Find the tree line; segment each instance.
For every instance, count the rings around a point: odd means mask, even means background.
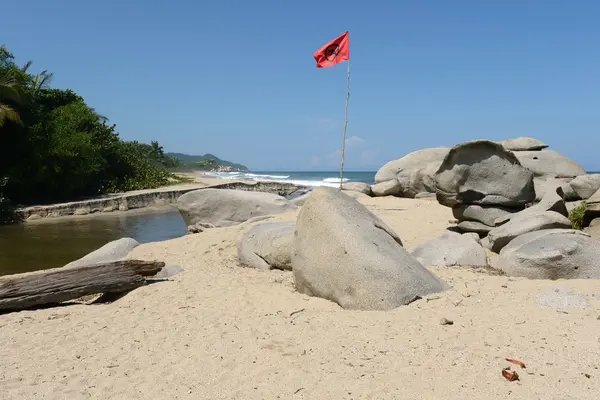
[[[167,170],[177,165],[177,161],[165,155],[158,141],[149,144],[121,140],[114,124],[109,124],[108,119],[86,104],[83,98],[70,89],[51,88],[52,74],[46,71],[35,74],[30,72],[32,62],[18,65],[13,54],[4,45],[0,49],[0,214],[8,208],[17,205],[43,204],[65,201],[107,193],[158,187],[169,184],[174,176]]]

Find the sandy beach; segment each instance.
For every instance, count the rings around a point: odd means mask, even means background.
[[[112,304],[72,305],[0,315],[0,390],[3,399],[466,399],[597,399],[600,388],[600,282],[596,280],[538,281],[502,276],[461,268],[432,268],[433,272],[451,285],[451,289],[390,311],[348,311],[329,301],[295,293],[292,272],[252,270],[237,265],[236,239],[254,224],[248,223],[233,227],[213,229],[169,241],[139,245],[128,257],[151,260],[155,259],[182,266],[186,271],[168,280],[137,289]],[[451,210],[434,201],[385,197],[360,200],[394,229],[409,249],[444,232],[452,218]],[[570,291],[588,297],[586,308],[543,306],[538,298],[555,290]],[[516,368],[521,380],[508,382],[500,372],[511,365]],[[271,221],[294,220],[296,212],[274,216]],[[519,359],[527,365],[525,370],[506,362],[505,358]],[[453,325],[440,325],[441,318],[453,321]]]

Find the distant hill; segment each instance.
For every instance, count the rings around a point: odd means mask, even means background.
[[[223,160],[211,154],[199,155],[191,155],[180,153],[167,153],[164,155],[173,158],[179,161],[183,169],[213,170],[234,171],[248,171],[248,168],[244,165]]]

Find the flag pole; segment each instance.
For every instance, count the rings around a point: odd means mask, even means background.
[[[340,179],[340,190],[342,190],[343,180],[343,174],[345,155],[345,151],[346,137],[348,121],[348,106],[350,95],[350,61],[348,58],[347,86],[347,95],[345,109],[345,122],[343,136],[342,152],[341,156]]]

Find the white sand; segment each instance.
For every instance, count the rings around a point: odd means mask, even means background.
[[[451,290],[388,312],[345,311],[328,301],[295,293],[291,272],[265,272],[237,267],[235,240],[249,225],[217,229],[165,242],[143,245],[137,248],[131,257],[163,260],[183,266],[186,271],[170,280],[138,289],[112,304],[87,306],[77,305],[0,315],[0,399],[462,399],[596,399],[600,398],[600,281],[533,281],[490,275],[457,268],[433,268],[434,272],[453,286]],[[383,199],[366,200],[370,208],[394,228],[409,248],[444,232],[452,213],[432,200]],[[588,309],[568,309],[565,313],[539,304],[537,296],[557,287],[571,288],[589,297]],[[508,383],[501,375],[502,368],[510,366],[505,357],[521,359],[528,368],[518,371],[521,381]],[[439,325],[440,318],[454,320],[454,325]],[[282,215],[273,220],[291,219],[295,215]]]

